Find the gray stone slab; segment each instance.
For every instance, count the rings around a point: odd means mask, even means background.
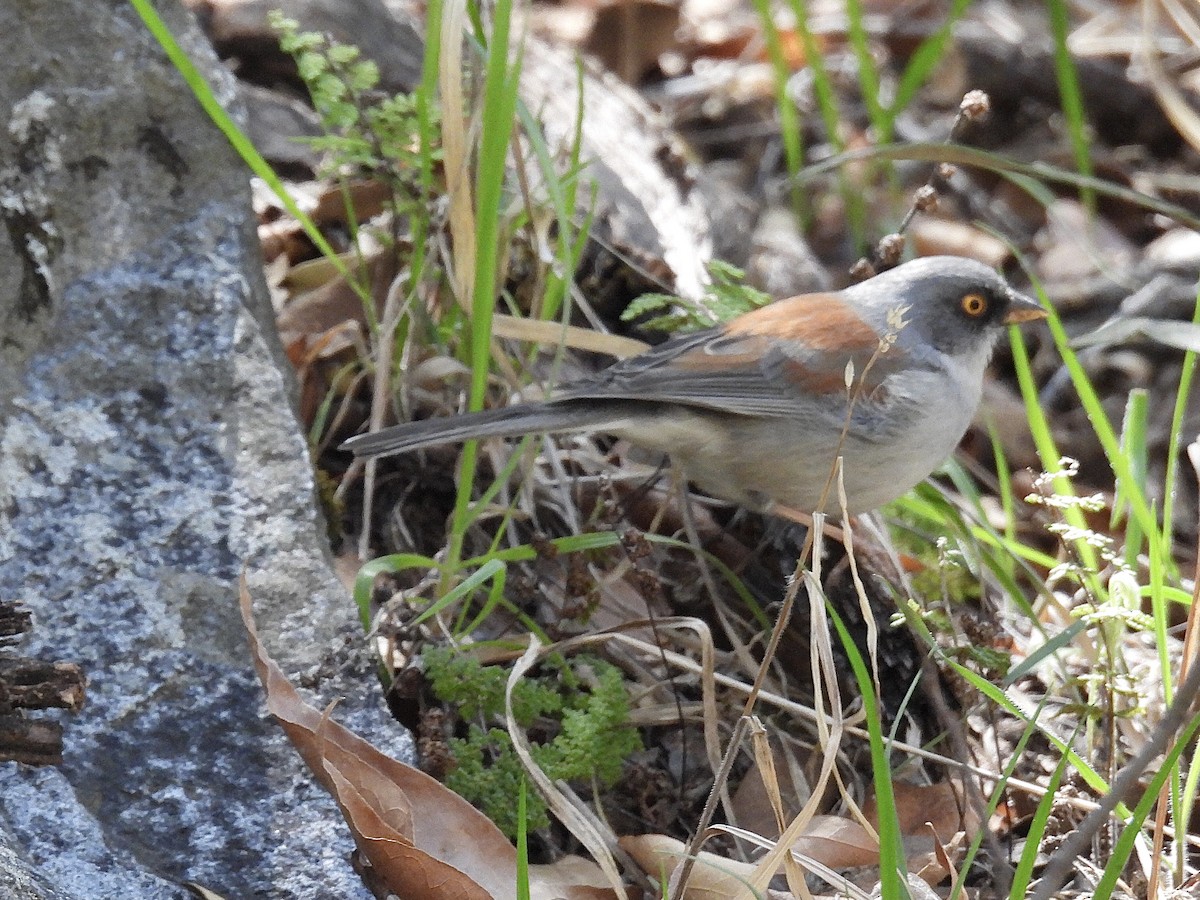
[[[31,1],[0,7],[0,210],[9,240],[0,242],[0,596],[27,603],[36,623],[22,654],[82,663],[90,682],[85,710],[65,717],[65,763],[55,770],[0,763],[0,895],[21,897],[144,898],[189,896],[182,882],[196,881],[229,898],[369,897],[346,858],[354,845],[333,804],[307,774],[275,723],[265,717],[236,606],[236,580],[246,570],[264,640],[283,667],[321,703],[343,697],[337,717],[396,755],[411,755],[411,742],[387,716],[349,597],[332,575],[314,498],[312,464],[292,409],[293,385],[280,350],[260,266],[245,170],[126,2]],[[223,101],[233,97],[232,85],[185,13],[166,2],[159,7],[193,59],[201,60]]]

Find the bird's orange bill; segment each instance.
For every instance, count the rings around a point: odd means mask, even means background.
[[[1004,324],[1012,325],[1046,318],[1049,313],[1035,300],[1018,294],[1014,298],[1003,320]]]

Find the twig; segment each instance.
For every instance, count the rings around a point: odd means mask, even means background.
[[[896,231],[881,238],[868,256],[859,260],[850,272],[853,277],[863,280],[881,271],[892,268],[899,262],[905,243],[904,233],[917,213],[936,209],[939,184],[945,183],[953,172],[953,167],[942,164],[921,188],[916,191],[909,209]],[[984,91],[972,90],[965,94],[960,104],[959,110],[945,143],[949,145],[958,142],[969,126],[986,118],[990,111],[990,99]]]

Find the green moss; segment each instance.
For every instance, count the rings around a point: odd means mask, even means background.
[[[636,730],[629,726],[629,702],[621,671],[607,662],[586,655],[568,659],[553,653],[541,662],[538,673],[515,684],[513,692],[514,716],[521,726],[547,737],[531,738],[531,753],[550,780],[595,782],[610,787],[620,776],[625,758],[643,746]],[[517,794],[524,772],[503,726],[505,684],[509,674],[506,668],[482,665],[471,657],[444,647],[425,652],[426,674],[436,697],[454,706],[469,723],[466,737],[450,739],[449,745],[458,765],[446,779],[447,785],[479,807],[511,838],[517,833]],[[544,801],[537,794],[529,794],[526,827],[532,831],[550,824]]]
[[[512,839],[517,832],[516,800],[524,773],[506,731],[500,728],[483,729],[476,725],[471,725],[466,739],[452,738],[449,744],[458,766],[446,776],[446,785],[484,811],[501,830]],[[549,826],[547,807],[538,794],[532,792],[528,795],[526,828],[530,832]]]
[[[503,720],[505,705],[505,688],[509,671],[499,666],[484,666],[474,658],[448,647],[427,649],[423,657],[433,693],[442,701],[456,707],[463,720]],[[539,716],[559,714],[563,706],[562,689],[542,679],[524,679],[513,688],[513,715],[520,726],[527,727]],[[567,668],[562,657],[556,654],[548,658],[545,665]]]

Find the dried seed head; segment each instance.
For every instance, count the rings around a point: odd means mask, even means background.
[[[867,280],[877,274],[875,267],[866,259],[862,258],[855,263],[851,268],[849,273],[852,279],[856,282]]]
[[[896,265],[899,261],[905,245],[905,238],[896,232],[882,237],[877,245],[877,253],[880,264],[886,268]]]
[[[979,90],[972,90],[965,94],[960,105],[960,112],[967,119],[973,122],[979,122],[986,118],[990,111],[990,99],[986,92]]]

